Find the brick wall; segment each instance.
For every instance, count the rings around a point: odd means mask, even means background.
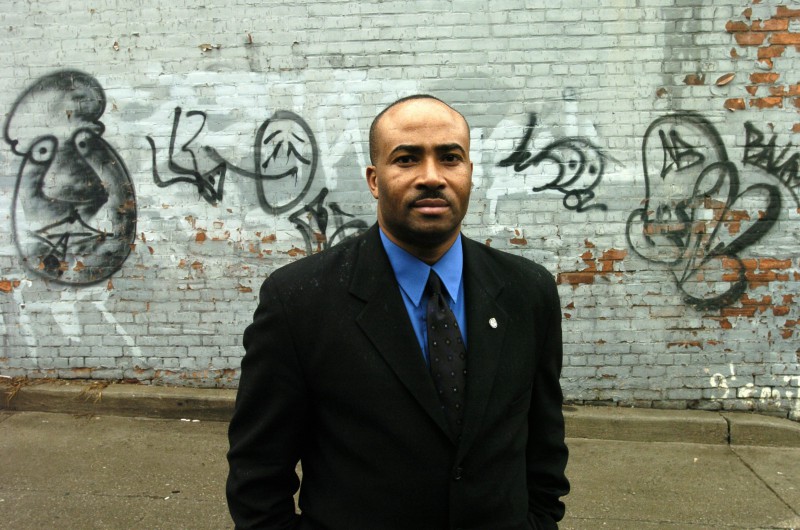
[[[374,203],[363,181],[369,120],[387,103],[408,93],[431,92],[458,107],[471,121],[475,167],[473,199],[464,229],[468,236],[543,263],[558,280],[564,314],[565,360],[563,383],[568,401],[681,408],[750,409],[800,418],[800,313],[796,299],[800,276],[800,182],[798,58],[800,7],[770,2],[634,0],[607,2],[497,0],[408,1],[182,2],[53,1],[11,2],[0,16],[0,106],[4,113],[4,140],[0,148],[0,311],[0,375],[9,376],[114,379],[205,386],[235,386],[241,354],[241,332],[251,318],[261,280],[278,267],[357,233],[374,222]]]

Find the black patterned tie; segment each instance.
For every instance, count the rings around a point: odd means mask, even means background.
[[[430,366],[435,385],[450,426],[454,434],[460,435],[463,415],[466,380],[466,350],[456,318],[442,294],[441,282],[437,274],[431,270],[426,288],[429,294],[426,316]]]

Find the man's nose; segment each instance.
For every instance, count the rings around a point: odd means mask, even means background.
[[[444,180],[441,174],[441,169],[434,158],[425,158],[423,162],[419,167],[418,185],[422,187],[435,188],[444,187]]]

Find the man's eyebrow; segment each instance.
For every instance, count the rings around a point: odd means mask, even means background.
[[[434,150],[438,153],[444,153],[454,151],[459,151],[463,154],[467,154],[465,150],[460,144],[456,143],[451,143],[449,144],[437,145]]]
[[[397,146],[390,152],[390,156],[393,155],[397,152],[407,152],[411,154],[419,154],[424,151],[423,147],[416,145],[402,144]],[[459,143],[449,143],[435,146],[434,149],[437,153],[444,153],[454,151],[459,151],[463,154],[467,154],[465,150]]]
[[[407,152],[413,154],[418,154],[423,152],[423,148],[421,146],[415,145],[402,144],[397,146],[391,151],[389,155],[393,155],[398,152]]]

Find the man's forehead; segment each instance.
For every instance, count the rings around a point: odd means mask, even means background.
[[[452,133],[453,137],[469,137],[468,127],[463,117],[458,113],[446,105],[435,100],[413,100],[398,105],[389,110],[377,126],[383,134],[385,140],[387,136],[412,133],[416,130],[431,129],[447,130]]]

